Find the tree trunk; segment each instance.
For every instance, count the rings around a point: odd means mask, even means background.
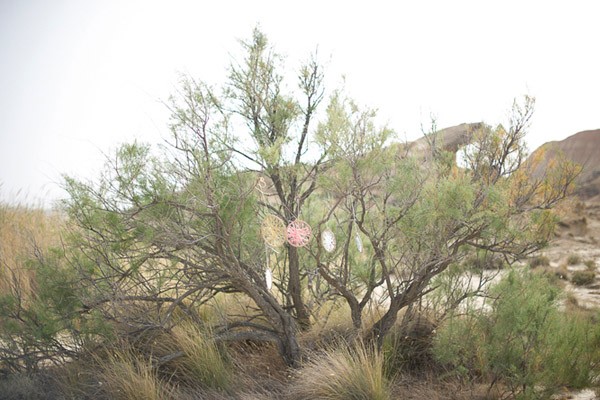
[[[261,288],[251,280],[242,279],[237,282],[240,290],[248,295],[262,312],[270,323],[273,329],[268,331],[277,342],[279,351],[286,364],[292,367],[297,367],[300,362],[301,351],[297,339],[297,324],[294,318],[277,300],[265,287]],[[249,266],[245,265],[245,270],[251,274],[257,282],[260,278]]]
[[[282,322],[284,330],[280,338],[280,352],[287,365],[291,367],[299,367],[301,359],[301,354],[300,347],[297,340],[296,333],[296,325],[294,319],[287,315],[282,317]]]
[[[295,247],[289,246],[288,254],[289,270],[289,290],[292,300],[292,304],[299,327],[304,330],[310,326],[310,322],[308,310],[303,302],[302,289],[300,278],[299,258],[298,251]]]
[[[364,336],[365,340],[376,345],[378,349],[382,348],[384,339],[394,325],[397,319],[398,313],[401,307],[401,302],[392,300],[390,306],[387,311],[371,328]]]
[[[362,309],[356,299],[349,300],[351,299],[346,299],[350,307],[351,311],[351,320],[352,318],[353,327],[356,332],[360,332],[360,331],[362,327]]]

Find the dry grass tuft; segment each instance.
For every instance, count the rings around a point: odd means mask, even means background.
[[[574,285],[581,286],[586,286],[592,284],[595,280],[596,275],[594,271],[590,270],[586,270],[582,271],[577,271],[572,274],[571,281]]]
[[[589,259],[585,261],[584,264],[588,270],[595,271],[597,267],[596,263],[593,259]]]
[[[570,254],[567,258],[567,264],[570,265],[576,265],[580,263],[581,263],[581,257],[577,254]]]
[[[390,384],[384,374],[384,358],[382,354],[361,344],[354,346],[342,344],[337,349],[325,351],[312,359],[299,371],[290,391],[293,399],[354,400],[386,400],[391,398]]]
[[[103,360],[98,360],[100,367],[99,379],[108,397],[112,399],[123,400],[157,400],[174,398],[175,389],[166,382],[160,379],[150,360],[144,358],[126,349],[116,351]]]
[[[157,344],[161,350],[174,355],[181,354],[164,365],[167,369],[177,375],[177,379],[189,384],[199,385],[203,387],[229,392],[233,387],[234,379],[233,366],[229,357],[223,348],[219,348],[211,333],[204,330],[196,324],[190,321],[185,321],[172,328],[170,335],[161,336],[163,342]]]
[[[317,350],[317,349],[334,347],[341,341],[351,341],[355,333],[350,316],[350,310],[346,303],[327,302],[320,307],[317,314],[314,317],[314,323],[309,330],[301,335],[300,339],[304,347],[310,350]]]
[[[530,267],[534,268],[537,267],[545,267],[550,266],[550,261],[548,257],[544,255],[537,255],[539,256],[532,257],[529,261]]]

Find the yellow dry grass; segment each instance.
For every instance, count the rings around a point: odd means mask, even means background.
[[[104,360],[99,360],[100,370],[100,381],[103,383],[104,389],[111,398],[119,400],[160,400],[169,398],[173,398],[172,393],[174,389],[170,387],[158,377],[157,373],[151,361],[135,354],[126,348],[116,351]]]
[[[384,358],[382,354],[374,349],[368,348],[361,344],[351,346],[341,343],[337,349],[326,350],[317,355],[298,372],[298,377],[290,391],[294,399],[365,400],[386,400],[391,398],[391,385],[385,376],[384,369]]]
[[[60,244],[60,232],[64,223],[63,218],[56,212],[47,211],[42,209],[23,205],[11,206],[4,204],[0,204],[0,294],[19,290],[25,299],[35,291],[36,283],[35,272],[28,265],[28,261],[41,254],[44,249]]]
[[[160,343],[156,344],[160,351],[169,354],[176,354],[181,351],[181,355],[175,358],[166,365],[167,369],[171,370],[179,380],[192,384],[227,392],[234,386],[233,367],[225,351],[219,347],[212,337],[212,332],[207,331],[191,321],[185,321],[172,328],[170,335],[163,335],[160,339]]]

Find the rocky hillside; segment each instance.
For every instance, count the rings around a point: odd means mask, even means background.
[[[563,157],[582,166],[583,170],[577,180],[577,195],[583,200],[600,204],[600,129],[578,132],[562,141],[554,141],[543,144],[531,154],[527,162],[538,158],[542,152],[541,160],[533,172],[534,175],[543,173],[547,167],[549,161],[556,157]],[[465,123],[440,130],[435,133],[399,146],[398,150],[405,151],[428,158],[432,142],[447,151],[456,152],[471,142],[473,133],[482,127],[483,123]]]
[[[578,132],[577,133],[561,141],[554,141],[546,143],[533,152],[530,158],[536,157],[539,152],[544,152],[542,161],[536,170],[542,171],[547,165],[548,161],[554,157],[563,156],[567,159],[579,164],[584,168],[577,181],[577,193],[582,200],[596,200],[600,201],[600,129]]]
[[[459,149],[471,142],[473,133],[484,125],[481,123],[462,123],[462,124],[440,130],[435,133],[409,143],[408,146],[411,151],[420,152],[426,152],[430,147],[429,141],[434,141],[444,150],[456,153]]]

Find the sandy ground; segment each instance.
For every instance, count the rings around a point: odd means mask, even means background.
[[[591,269],[584,263],[592,261],[595,266],[591,268],[597,275],[595,280],[591,285],[583,286],[576,286],[569,282],[566,286],[566,290],[574,295],[580,307],[589,309],[600,308],[600,202],[586,203],[585,206],[566,219],[557,230],[557,237],[551,242],[549,247],[540,253],[550,258],[550,265],[558,273],[564,273],[567,279],[573,272]],[[577,255],[581,261],[570,265],[567,258],[573,255]]]

